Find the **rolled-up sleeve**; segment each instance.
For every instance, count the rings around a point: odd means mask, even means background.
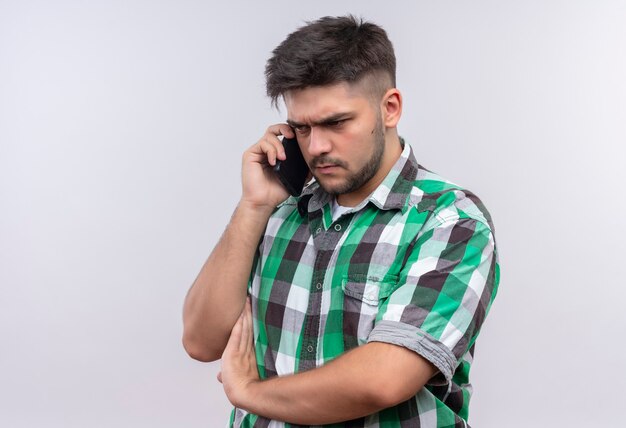
[[[368,337],[368,342],[386,342],[405,347],[414,351],[432,363],[448,381],[452,378],[460,359],[474,343],[497,291],[499,273],[493,232],[485,222],[471,218],[457,218],[452,220],[436,222],[434,226],[423,232],[417,239],[409,254],[399,277],[398,285],[390,295],[380,304],[375,326]]]

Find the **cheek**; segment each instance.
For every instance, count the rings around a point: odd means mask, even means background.
[[[361,121],[355,122],[353,126],[346,130],[349,137],[355,144],[360,146],[364,148],[368,147],[373,138],[377,128],[376,129],[377,122],[372,118],[363,118]]]
[[[347,153],[349,153],[351,158],[359,162],[362,159],[368,158],[372,151],[372,144],[373,136],[370,129],[364,126],[346,132],[341,136],[344,142],[343,146]]]

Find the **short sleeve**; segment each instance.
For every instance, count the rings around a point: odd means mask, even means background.
[[[401,272],[397,288],[380,305],[375,326],[368,338],[368,342],[387,342],[413,350],[435,365],[449,382],[460,359],[474,343],[497,290],[498,269],[494,237],[488,225],[478,220],[467,218],[461,218],[438,223],[418,237]]]

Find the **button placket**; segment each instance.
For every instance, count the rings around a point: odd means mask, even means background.
[[[322,299],[324,294],[326,273],[337,245],[343,232],[335,230],[331,222],[327,231],[322,218],[317,217],[310,223],[316,255],[313,265],[313,275],[309,284],[310,290],[308,306],[303,325],[301,354],[298,365],[298,370],[303,371],[316,367],[317,363],[317,354],[320,350],[321,335],[320,325],[323,310]]]

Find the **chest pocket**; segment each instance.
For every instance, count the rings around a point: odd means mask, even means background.
[[[343,304],[343,325],[344,347],[345,351],[367,343],[367,339],[374,326],[382,302],[395,290],[399,278],[394,275],[386,275],[382,277],[360,274],[346,275],[342,280]]]

